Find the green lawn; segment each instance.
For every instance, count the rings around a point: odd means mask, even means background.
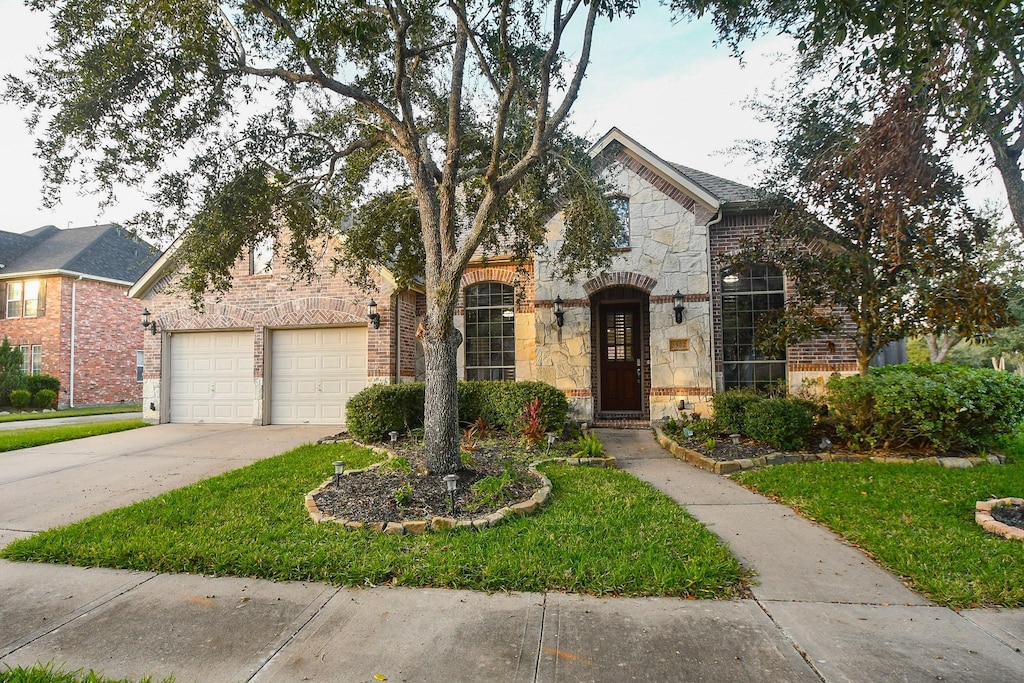
[[[347,444],[304,447],[146,501],[12,543],[0,553],[5,559],[39,561],[159,571],[259,577],[274,580],[317,580],[339,585],[393,584],[477,589],[489,591],[536,591],[553,590],[600,594],[693,596],[700,598],[733,597],[745,578],[736,560],[715,537],[666,496],[624,472],[554,463],[544,467],[554,486],[553,500],[543,512],[531,517],[516,517],[483,532],[456,531],[415,536],[388,536],[367,530],[347,531],[334,524],[313,525],[303,507],[303,496],[332,474],[331,462],[343,457],[349,467],[357,468],[376,455]]]
[[[739,472],[733,478],[754,489],[777,498],[805,515],[822,523],[876,557],[881,564],[904,578],[913,589],[941,604],[956,608],[983,605],[1024,606],[1024,542],[1007,540],[985,532],[974,520],[975,501],[1008,496],[1024,497],[1024,463],[1001,466],[986,465],[966,470],[954,470],[925,465],[891,465],[868,463],[806,463]]]
[[[130,420],[117,420],[66,425],[0,431],[0,452],[9,451],[110,433],[129,430],[149,426],[144,420],[134,419]]]
[[[0,415],[0,422],[8,422],[57,418],[125,413],[134,412],[141,412],[141,404],[121,404],[117,405],[84,407],[78,408],[69,408],[47,413],[37,412],[12,412],[8,415]],[[11,407],[7,407],[3,410],[12,411]]]

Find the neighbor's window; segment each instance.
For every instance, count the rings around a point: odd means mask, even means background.
[[[756,264],[741,272],[727,272],[722,278],[722,323],[724,374],[725,389],[744,386],[765,387],[786,377],[786,357],[784,352],[777,356],[764,355],[756,350],[758,320],[768,312],[783,308],[785,303],[783,271],[770,265]]]
[[[23,358],[22,365],[22,369],[25,375],[37,374],[41,374],[41,363],[42,349],[41,345],[21,345],[20,349]]]
[[[38,280],[25,280],[27,281],[8,282],[6,288],[7,292],[6,301],[6,318],[12,318],[26,317],[30,318],[44,315],[45,293],[44,281]]]
[[[267,237],[262,240],[256,245],[252,249],[250,253],[250,275],[272,274],[273,247],[273,237]]]
[[[514,287],[500,283],[483,283],[465,288],[465,299],[466,380],[515,380],[515,334]]]
[[[625,248],[630,246],[630,224],[629,201],[628,197],[620,196],[616,196],[608,199],[613,210],[619,218],[620,228],[620,232],[613,242],[614,246],[618,248]]]
[[[144,364],[144,351],[140,350],[137,350],[136,355],[136,382],[143,382]]]

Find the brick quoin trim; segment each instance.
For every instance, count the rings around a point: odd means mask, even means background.
[[[590,397],[593,395],[591,389],[567,389],[562,392],[569,398],[581,398]]]
[[[695,303],[698,302],[707,302],[709,299],[709,295],[705,293],[701,293],[697,294],[686,294],[683,298],[685,302]],[[667,304],[674,303],[674,295],[658,295],[656,296],[650,296],[650,304]]]
[[[858,367],[856,363],[795,363],[789,363],[789,369],[793,371],[800,372],[858,372]]]
[[[605,273],[583,284],[584,291],[590,296],[603,289],[610,287],[623,285],[638,288],[649,294],[657,284],[657,280],[643,274],[632,272],[615,272],[611,273]]]
[[[658,387],[652,388],[650,392],[652,396],[673,396],[678,395],[701,396],[710,396],[714,392],[708,387],[687,387]]]

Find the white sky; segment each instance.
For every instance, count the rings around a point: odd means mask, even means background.
[[[790,46],[784,39],[762,40],[748,48],[744,67],[724,47],[713,47],[714,31],[707,22],[673,25],[665,7],[644,7],[633,19],[600,25],[587,75],[573,114],[579,132],[595,137],[616,126],[661,157],[738,181],[754,183],[754,169],[724,152],[741,139],[769,137],[772,129],[756,120],[742,103],[770,85],[782,67],[774,66],[775,56]],[[52,209],[42,208],[40,161],[33,156],[34,140],[24,123],[24,113],[8,103],[0,103],[0,126],[5,133],[0,178],[3,206],[0,230],[24,232],[50,223],[62,228],[108,222],[124,222],[148,206],[137,190],[120,191],[118,204],[101,210],[97,197],[80,196],[76,187],[65,188],[59,205]],[[26,58],[46,42],[47,22],[42,15],[28,11],[19,0],[0,0],[0,63],[4,72],[21,73],[27,66]],[[979,202],[989,198],[1002,201],[1001,186],[990,181],[971,194]]]

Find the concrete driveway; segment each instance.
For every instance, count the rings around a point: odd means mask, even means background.
[[[15,539],[55,526],[69,523],[161,493],[254,462],[339,431],[335,426],[304,426],[185,425],[166,424],[15,451],[0,454],[0,547]]]

